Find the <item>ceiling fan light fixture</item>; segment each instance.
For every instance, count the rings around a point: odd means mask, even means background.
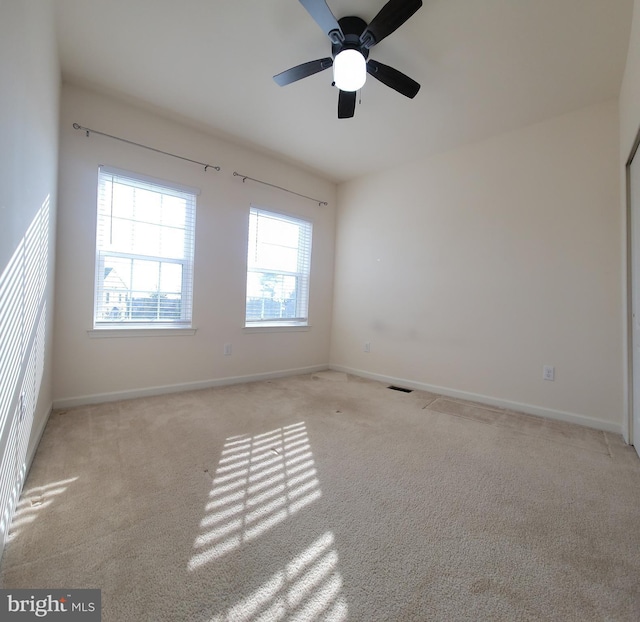
[[[344,49],[335,56],[333,65],[335,86],[342,91],[353,92],[359,90],[365,84],[367,72],[365,58],[359,50],[353,49]]]
[[[323,71],[333,66],[333,85],[339,89],[338,102],[338,119],[346,119],[354,116],[357,101],[357,93],[367,81],[367,72],[378,81],[408,98],[413,99],[420,89],[420,84],[394,68],[369,58],[370,50],[403,25],[423,5],[423,0],[389,0],[368,24],[359,16],[349,15],[337,20],[325,0],[299,0],[311,17],[328,37],[331,43],[331,56],[300,64],[274,76],[274,81],[281,87]]]

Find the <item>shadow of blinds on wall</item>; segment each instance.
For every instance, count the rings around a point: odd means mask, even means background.
[[[0,277],[0,504],[0,542],[3,549],[27,472],[27,450],[44,370],[45,341],[47,310],[45,298],[48,266],[50,217],[49,210],[49,196],[38,211]]]

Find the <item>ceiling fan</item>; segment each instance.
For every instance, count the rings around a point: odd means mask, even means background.
[[[420,88],[420,84],[399,71],[389,66],[368,58],[370,49],[396,30],[410,18],[422,5],[422,0],[389,0],[368,25],[360,17],[350,16],[336,20],[325,0],[299,0],[314,20],[331,40],[331,56],[297,65],[272,77],[278,85],[284,86],[327,69],[334,66],[334,85],[339,88],[338,111],[338,118],[349,118],[354,116],[356,101],[356,93],[364,84],[367,73],[386,85],[409,98],[414,98]]]

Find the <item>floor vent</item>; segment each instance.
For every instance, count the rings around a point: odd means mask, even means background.
[[[388,387],[389,389],[401,392],[407,393],[411,393],[413,390],[414,389],[410,389],[392,385]]]

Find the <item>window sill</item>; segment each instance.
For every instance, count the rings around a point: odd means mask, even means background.
[[[90,338],[109,338],[132,337],[159,337],[182,336],[191,336],[195,334],[197,329],[193,328],[163,327],[152,327],[140,328],[134,327],[126,328],[120,327],[116,328],[108,327],[87,330],[87,333]]]
[[[243,333],[256,333],[279,332],[302,332],[309,331],[312,327],[309,325],[291,324],[273,323],[275,324],[263,323],[265,324],[250,325],[243,327]]]

